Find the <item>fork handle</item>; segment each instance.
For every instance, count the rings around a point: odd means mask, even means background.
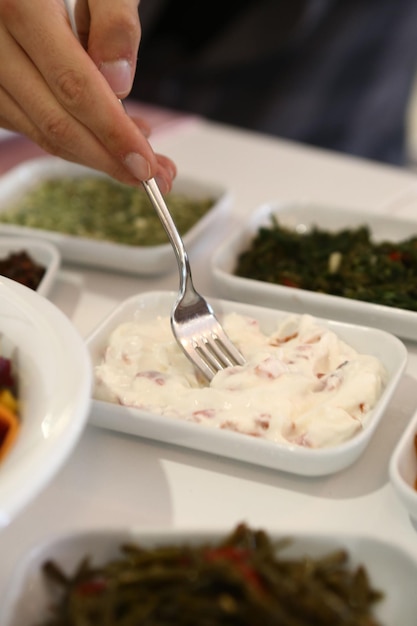
[[[188,282],[192,283],[191,278],[191,271],[187,253],[184,244],[159,188],[154,178],[141,182],[165,230],[173,248],[176,256],[180,277],[180,291],[184,295],[188,287]]]

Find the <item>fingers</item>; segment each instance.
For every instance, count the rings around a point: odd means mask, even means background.
[[[103,171],[130,185],[159,174],[167,187],[170,188],[175,167],[169,160],[161,160],[156,156],[137,123],[127,116],[105,79],[72,32],[62,0],[21,0],[17,3],[10,0],[0,0],[0,58],[13,61],[0,64],[0,102],[5,106],[0,110],[6,126],[25,133],[49,152]]]
[[[81,36],[88,53],[113,90],[120,99],[127,96],[131,89],[136,68],[136,63],[141,33],[138,9],[138,0],[89,0],[89,14],[87,18],[85,8],[85,0],[78,0],[75,11],[79,11],[84,4],[83,19],[79,17],[77,22],[82,30]],[[89,18],[89,24],[85,23]],[[88,36],[85,30],[87,26]]]
[[[155,177],[160,189],[163,194],[167,193],[171,190],[172,186],[172,180],[176,177],[177,171],[175,164],[169,159],[163,155],[157,154],[158,168]]]
[[[151,134],[151,129],[149,125],[144,119],[137,116],[132,115],[131,118],[132,120],[136,125],[139,129],[142,134],[147,138],[149,138]]]

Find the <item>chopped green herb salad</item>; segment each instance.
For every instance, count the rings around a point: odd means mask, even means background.
[[[417,236],[398,242],[383,241],[377,243],[372,240],[369,228],[365,225],[355,228],[331,232],[315,227],[303,234],[281,226],[275,216],[271,216],[271,226],[259,228],[248,249],[240,254],[234,273],[238,276],[296,288],[395,307],[417,311]]]
[[[278,553],[289,543],[283,539],[277,546],[264,531],[255,531],[240,523],[234,531],[221,542],[201,545],[162,545],[151,549],[135,545],[122,546],[122,556],[98,567],[91,564],[88,558],[82,561],[73,575],[65,574],[55,562],[45,562],[44,570],[49,582],[62,591],[58,599],[50,605],[50,616],[38,626],[223,626],[253,626],[261,623],[270,626],[310,626],[314,624],[334,626],[379,626],[373,612],[375,605],[384,595],[372,587],[364,566],[352,567],[347,552],[341,548],[318,559],[307,556],[296,559],[285,558]]]
[[[142,189],[123,185],[107,178],[94,176],[75,178],[62,178],[45,181],[26,194],[15,207],[0,213],[0,222],[63,233],[70,235],[108,241],[135,246],[154,246],[168,243],[168,238],[148,198]],[[214,199],[209,197],[198,199],[172,192],[166,199],[171,213],[180,233],[184,234],[202,218],[214,204]]]

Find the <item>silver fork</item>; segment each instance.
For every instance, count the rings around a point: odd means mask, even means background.
[[[171,325],[174,336],[186,355],[204,376],[210,381],[217,372],[227,367],[244,364],[244,357],[232,342],[217,319],[211,306],[194,288],[188,256],[185,247],[164,199],[155,180],[152,178],[142,184],[168,236],[176,255],[180,277],[180,286],[178,295],[171,312]]]
[[[201,295],[194,288],[187,254],[185,247],[155,179],[152,178],[142,184],[168,236],[176,255],[180,276],[180,287],[178,296],[171,313],[171,325],[174,336],[186,355],[199,371],[210,381],[216,372],[229,366],[240,365],[244,363],[244,358],[228,337],[215,315],[213,309]],[[78,36],[73,10],[69,0],[64,0],[69,16],[73,32]],[[126,109],[123,101],[119,99],[120,104]]]

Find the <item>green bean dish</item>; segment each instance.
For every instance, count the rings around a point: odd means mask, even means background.
[[[368,225],[331,232],[314,226],[310,231],[302,234],[280,225],[276,216],[271,216],[271,225],[260,227],[248,247],[239,256],[234,271],[235,275],[260,281],[394,307],[417,311],[417,235],[398,242],[383,241],[373,242]]]
[[[93,566],[88,557],[82,560],[72,575],[65,574],[56,562],[45,562],[43,569],[48,580],[57,591],[48,617],[36,626],[268,626],[381,626],[372,613],[375,604],[383,598],[383,594],[372,588],[365,567],[349,567],[349,555],[342,548],[318,559],[307,557],[292,559],[280,557],[279,553],[290,540],[275,542],[262,530],[253,530],[241,523],[223,541],[193,545],[162,545],[152,548],[145,548],[138,544],[121,546],[121,556],[101,566]]]
[[[70,235],[134,246],[154,246],[168,243],[168,238],[148,198],[142,189],[121,184],[105,177],[93,176],[51,179],[41,183],[31,190],[14,206],[0,213],[0,222],[32,228],[58,232]],[[171,192],[166,198],[171,213],[180,233],[184,235],[212,208],[214,201],[212,197],[193,198],[181,193]]]

